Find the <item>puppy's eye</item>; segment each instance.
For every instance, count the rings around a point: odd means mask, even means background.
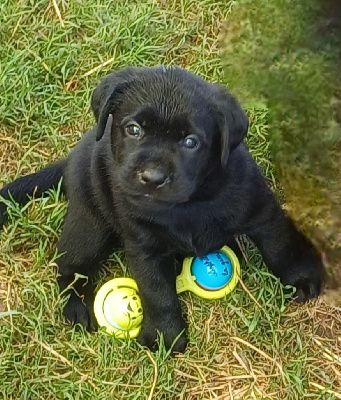
[[[130,124],[126,126],[125,126],[124,130],[127,135],[132,136],[136,138],[140,137],[142,133],[142,131],[141,127],[137,124]]]
[[[189,149],[194,149],[198,147],[199,145],[199,140],[194,136],[188,136],[182,141],[183,146]]]

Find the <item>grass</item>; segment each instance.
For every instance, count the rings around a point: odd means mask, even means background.
[[[229,84],[233,91],[246,101],[262,101],[269,105],[268,116],[270,146],[272,158],[278,178],[285,194],[285,205],[287,210],[299,226],[323,253],[327,270],[326,286],[336,290],[327,293],[328,300],[340,305],[338,288],[341,281],[341,212],[340,208],[341,178],[340,173],[341,143],[341,129],[339,113],[341,87],[339,63],[341,45],[340,41],[341,33],[336,33],[336,28],[324,29],[332,18],[338,19],[341,15],[333,10],[332,3],[341,5],[339,1],[329,1],[312,0],[305,2],[298,0],[287,1],[269,0],[239,0],[229,16],[229,22],[225,25],[222,43],[222,61],[225,73],[229,76]],[[341,28],[341,17],[338,26]]]
[[[22,209],[10,204],[10,222],[1,235],[0,246],[0,396],[4,399],[130,399],[284,399],[288,400],[315,399],[331,400],[341,398],[341,312],[320,300],[299,307],[288,302],[293,290],[282,286],[265,268],[258,252],[251,244],[243,240],[247,257],[242,266],[244,288],[241,284],[228,298],[212,302],[199,299],[187,292],[180,297],[189,326],[190,344],[185,354],[169,359],[163,347],[157,353],[150,353],[133,341],[116,340],[101,332],[91,335],[65,324],[62,314],[62,302],[56,284],[56,246],[66,208],[65,200],[56,192],[51,192],[49,197],[31,202]],[[229,14],[233,2],[206,0],[147,0],[143,2],[127,0],[89,0],[23,1],[6,0],[0,3],[0,172],[0,184],[4,184],[21,175],[32,172],[66,155],[83,134],[94,122],[89,106],[90,93],[102,76],[114,69],[130,65],[176,64],[184,67],[212,81],[228,82],[221,67],[217,39],[222,23]],[[280,194],[280,189],[276,183],[268,150],[267,110],[259,107],[248,109],[252,123],[248,144],[273,188]],[[123,253],[115,253],[108,262],[101,279],[128,274]]]

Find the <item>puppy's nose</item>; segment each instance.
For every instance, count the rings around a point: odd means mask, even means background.
[[[158,169],[154,168],[148,168],[138,173],[139,181],[143,184],[150,184],[155,185],[159,187],[169,182],[169,177],[162,171]]]

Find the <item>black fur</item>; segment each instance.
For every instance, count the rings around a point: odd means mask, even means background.
[[[0,196],[6,200],[8,200],[12,197],[19,205],[24,205],[28,202],[29,196],[42,197],[47,190],[57,188],[62,178],[64,169],[66,165],[66,160],[61,160],[56,163],[51,165],[36,173],[25,176],[17,179],[0,190]],[[7,220],[6,205],[2,202],[0,202],[0,230]],[[61,188],[63,189],[63,185],[61,181]]]
[[[155,67],[151,68],[130,68],[108,75],[93,93],[92,108],[98,124],[84,136],[66,160],[28,177],[23,177],[2,189],[0,193],[6,197],[8,192],[22,204],[38,185],[39,194],[57,184],[62,174],[69,205],[64,227],[57,249],[64,254],[59,260],[60,285],[63,290],[73,281],[75,272],[89,276],[88,282],[77,282],[77,291],[81,298],[73,292],[65,308],[65,316],[74,323],[79,322],[91,331],[97,327],[92,313],[93,303],[92,279],[102,262],[122,241],[132,274],[137,281],[144,309],[144,321],[139,341],[150,348],[154,346],[158,331],[162,332],[167,346],[183,331],[174,347],[174,351],[183,351],[187,343],[185,325],[175,287],[176,274],[174,260],[179,257],[198,255],[202,256],[225,245],[236,234],[247,234],[258,246],[267,265],[284,283],[296,286],[298,301],[304,301],[318,295],[321,287],[323,267],[319,256],[311,244],[284,214],[256,164],[243,143],[248,127],[247,115],[223,86],[208,83],[198,77],[178,68]],[[142,137],[132,137],[128,126],[134,122]],[[185,148],[189,136],[191,146],[193,138],[200,141],[197,148]],[[4,211],[1,216],[3,223],[5,216]]]

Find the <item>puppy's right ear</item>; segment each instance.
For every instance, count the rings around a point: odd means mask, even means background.
[[[97,141],[101,139],[106,129],[109,114],[113,114],[114,119],[114,115],[115,109],[119,104],[126,90],[135,80],[139,73],[140,68],[130,67],[110,74],[101,81],[94,91],[91,100],[91,105],[97,124],[97,134],[96,139]]]
[[[114,90],[106,100],[103,106],[98,109],[98,113],[97,118],[94,110],[95,117],[97,121],[97,128],[96,141],[99,141],[107,130],[111,131],[111,127],[113,120],[113,115],[115,108],[119,103],[119,101],[123,94],[127,86],[127,83],[122,83],[124,84],[117,85]]]

